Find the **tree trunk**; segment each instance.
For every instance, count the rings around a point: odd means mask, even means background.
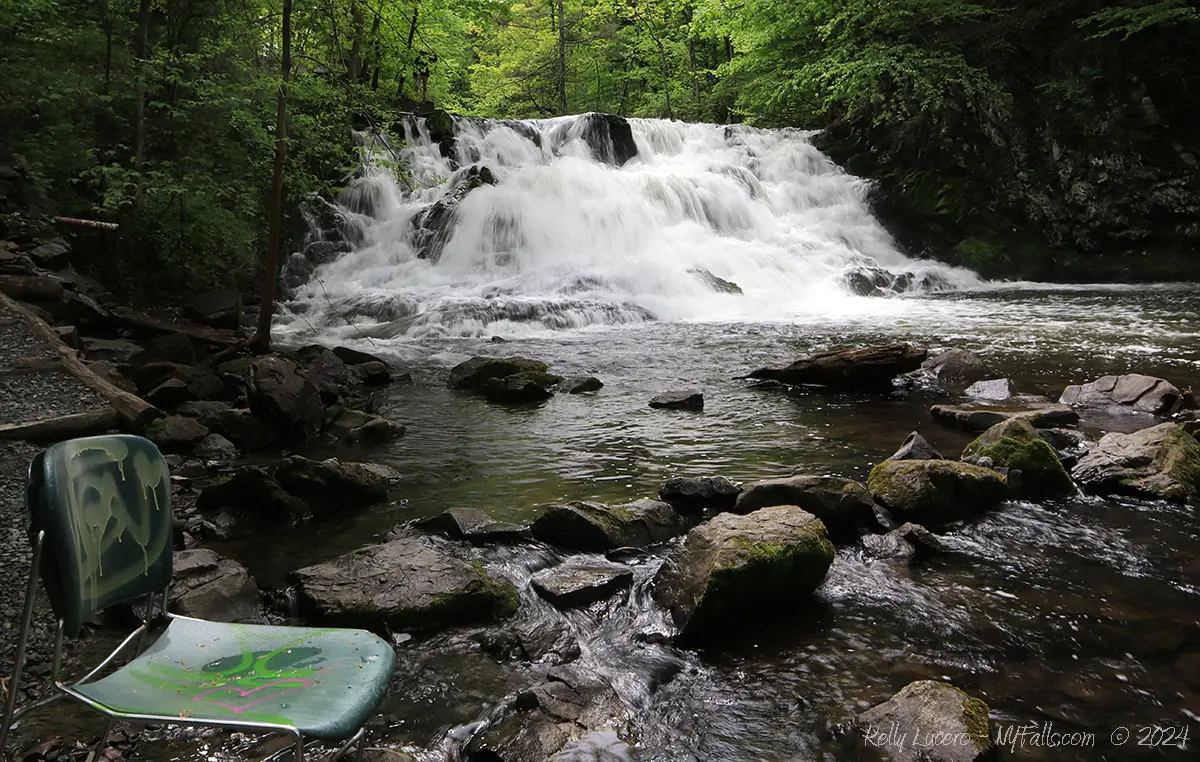
[[[261,300],[256,332],[251,343],[259,351],[269,351],[271,343],[271,326],[275,304],[275,297],[281,239],[284,172],[286,157],[286,117],[287,89],[291,68],[291,23],[293,0],[283,0],[281,81],[278,89],[275,140],[275,156],[271,192],[268,201],[268,240],[263,265],[261,287]]]
[[[411,52],[418,23],[419,3],[415,3],[413,11],[406,43],[406,51]],[[398,98],[403,97],[406,78],[406,73],[403,69],[398,76],[397,95]]]
[[[359,82],[362,70],[362,44],[364,21],[360,0],[354,0],[351,11],[352,27],[352,44],[348,69],[349,81],[352,85]]]
[[[140,0],[137,35],[135,43],[135,56],[138,62],[138,69],[135,82],[135,101],[133,155],[135,169],[140,171],[143,163],[145,140],[145,108],[147,69],[145,61],[148,50],[148,32],[150,17],[150,0]],[[140,203],[140,190],[141,184],[139,179],[135,203]]]
[[[376,11],[374,17],[372,29],[371,33],[373,46],[373,74],[371,80],[371,84],[372,90],[378,90],[382,60],[380,30],[382,16],[380,12]]]
[[[557,4],[558,61],[557,82],[559,105],[559,114],[564,116],[567,112],[566,75],[565,53],[566,41],[566,29],[564,9],[564,0],[556,0]]]

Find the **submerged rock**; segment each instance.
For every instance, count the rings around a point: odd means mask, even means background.
[[[886,460],[891,461],[914,460],[940,460],[944,457],[918,432],[914,431],[910,433],[897,451]]]
[[[490,380],[503,378],[522,373],[547,373],[550,367],[545,363],[527,358],[516,356],[504,358],[494,358],[477,356],[457,365],[450,371],[449,384],[452,388],[475,391],[483,391]]]
[[[916,370],[927,357],[926,351],[906,344],[835,350],[799,360],[783,368],[766,367],[753,371],[747,378],[774,381],[789,385],[817,385],[845,389],[886,390],[892,388],[892,380],[899,375]]]
[[[1012,418],[991,427],[964,449],[963,458],[976,456],[989,458],[995,466],[1020,470],[1022,481],[1022,495],[1037,499],[1073,494],[1075,490],[1069,475],[1061,463],[1054,449],[1038,433],[1026,419]]]
[[[771,506],[747,515],[722,514],[690,531],[684,544],[668,557],[653,581],[654,598],[668,609],[683,641],[704,639],[738,627],[749,619],[767,619],[789,615],[821,584],[834,558],[834,548],[820,519],[796,506]]]
[[[291,495],[263,468],[256,466],[247,466],[236,471],[231,478],[204,488],[198,496],[197,506],[201,511],[214,512],[227,508],[266,520],[296,521],[308,514],[308,507],[305,502]]]
[[[985,703],[946,683],[927,680],[912,682],[890,699],[859,715],[856,719],[866,746],[877,751],[890,762],[971,762],[982,758],[991,748],[989,709]]]
[[[884,560],[906,563],[921,555],[941,553],[947,550],[945,545],[938,537],[921,525],[909,522],[883,535],[868,534],[863,537],[863,546],[869,555]]]
[[[500,378],[489,378],[482,389],[488,400],[495,402],[512,403],[521,403],[542,401],[553,396],[555,387],[562,381],[562,377],[544,372],[522,372]]]
[[[1164,379],[1138,374],[1128,374],[1120,376],[1106,376],[1086,384],[1068,386],[1060,396],[1060,403],[1080,407],[1103,407],[1124,406],[1140,412],[1163,416],[1177,412],[1183,406],[1183,394],[1179,389]]]
[[[837,541],[858,538],[864,527],[875,523],[874,501],[870,491],[860,483],[839,477],[798,475],[786,478],[769,479],[747,484],[737,499],[732,511],[739,514],[747,514],[765,507],[781,505],[797,506],[819,518],[824,524],[831,538]]]
[[[999,423],[1014,418],[1023,418],[1036,428],[1048,428],[1076,424],[1079,420],[1079,415],[1074,409],[1066,405],[1050,403],[1035,403],[1015,408],[967,405],[935,405],[930,408],[931,415],[940,421],[973,432],[982,432]]]
[[[435,516],[419,520],[415,526],[423,530],[436,532],[457,540],[465,540],[478,544],[505,542],[515,542],[532,539],[531,529],[519,525],[496,521],[479,509],[466,507],[455,507]]]
[[[538,594],[556,607],[563,610],[587,605],[610,597],[617,592],[632,585],[633,575],[631,570],[618,564],[591,562],[574,563],[569,562],[539,572],[532,577],[531,585]]]
[[[367,546],[327,562],[293,571],[302,610],[324,622],[350,627],[428,630],[463,623],[507,617],[516,612],[518,597],[515,588],[506,580],[492,577],[481,567],[456,558],[427,538],[416,536],[402,536],[382,544]]]
[[[1098,494],[1127,494],[1182,502],[1200,503],[1200,443],[1175,423],[1165,423],[1130,434],[1111,433],[1104,436],[1095,447],[1082,457],[1072,471],[1072,475],[1087,491]]]
[[[577,502],[549,505],[531,527],[534,537],[546,543],[567,549],[597,552],[623,547],[640,547],[665,541],[685,531],[689,523],[668,503],[643,498],[624,505],[614,506],[591,502]]]
[[[660,489],[658,498],[670,504],[681,513],[698,514],[716,514],[733,508],[741,489],[726,478],[718,476],[712,477],[670,478]]]
[[[1008,488],[1004,479],[993,470],[966,463],[944,460],[884,461],[873,468],[868,479],[868,487],[896,516],[897,521],[936,525],[971,518],[997,505],[1008,498]]]
[[[282,461],[276,468],[274,474],[275,478],[289,493],[298,497],[311,507],[318,509],[335,508],[350,508],[386,500],[389,483],[386,478],[357,463],[346,462],[333,458],[318,462],[298,456],[292,456]]]
[[[260,591],[245,567],[208,549],[181,550],[174,554],[172,583],[169,596],[170,610],[181,615],[223,622],[260,623],[265,621]]]
[[[702,393],[698,391],[673,391],[660,394],[650,400],[649,406],[653,408],[668,409],[702,410],[704,406],[704,398]]]
[[[572,377],[563,380],[558,385],[558,391],[570,394],[581,394],[599,391],[604,385],[602,381],[595,377]]]

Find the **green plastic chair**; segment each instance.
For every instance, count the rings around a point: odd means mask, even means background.
[[[172,527],[170,471],[156,446],[140,436],[112,435],[75,439],[52,446],[32,458],[26,488],[26,520],[33,550],[33,561],[0,739],[0,752],[16,717],[65,696],[73,698],[112,718],[96,749],[102,753],[113,725],[118,720],[222,727],[289,734],[292,738],[296,762],[303,762],[306,738],[342,743],[331,759],[341,758],[356,744],[361,755],[364,723],[381,702],[394,670],[395,655],[390,645],[367,631],[221,623],[169,614],[166,597],[172,574]],[[83,622],[105,607],[150,595],[143,623],[100,663],[75,683],[64,683],[60,674],[63,637],[77,637]],[[39,574],[58,622],[52,677],[57,690],[50,697],[15,710]],[[168,624],[150,648],[141,654],[143,640],[164,617]],[[136,642],[133,660],[103,674],[116,657]]]

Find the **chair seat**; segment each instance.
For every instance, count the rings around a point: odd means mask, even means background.
[[[293,727],[310,737],[333,740],[348,738],[357,731],[382,700],[394,670],[395,655],[390,645],[367,631],[235,624],[176,618],[148,651],[117,671],[95,682],[73,686],[75,691],[116,714],[152,716],[157,719],[215,720],[227,723],[270,724]]]

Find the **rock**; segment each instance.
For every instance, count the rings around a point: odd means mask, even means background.
[[[888,762],[970,762],[984,757],[992,747],[988,708],[985,703],[946,683],[928,680],[912,682],[890,699],[859,715],[857,721],[866,747],[877,750]]]
[[[573,563],[569,562],[538,572],[532,577],[531,584],[536,593],[560,610],[581,607],[610,597],[617,592],[631,586],[634,574],[626,567],[615,564],[601,564],[594,562]]]
[[[638,151],[629,122],[623,117],[614,115],[591,112],[561,123],[553,130],[550,137],[555,150],[572,139],[579,139],[587,145],[596,160],[619,167],[637,155]]]
[[[732,509],[741,489],[724,477],[714,477],[670,478],[660,489],[658,497],[682,513],[695,514],[707,513],[711,515]]]
[[[403,437],[406,432],[406,427],[380,417],[374,417],[362,425],[351,430],[343,437],[346,443],[351,445],[363,443],[376,444],[387,442]]]
[[[180,332],[173,332],[153,339],[147,345],[147,349],[150,355],[157,361],[173,363],[188,366],[194,365],[197,361],[195,348],[187,334]]]
[[[592,393],[600,390],[604,385],[602,381],[594,377],[572,377],[566,379],[559,383],[558,387],[558,391],[563,393],[574,394]]]
[[[314,509],[345,509],[386,500],[389,485],[387,479],[357,463],[343,462],[333,458],[318,462],[298,456],[292,456],[283,460],[275,469],[274,477],[287,492],[298,497]]]
[[[1138,374],[1129,374],[1120,376],[1106,376],[1083,385],[1068,386],[1060,396],[1060,403],[1078,407],[1103,407],[1124,406],[1140,412],[1163,416],[1167,416],[1181,409],[1183,402],[1183,393],[1168,381],[1159,378]]]
[[[201,441],[194,454],[198,457],[210,460],[232,460],[238,457],[238,452],[236,446],[220,434],[210,434]]]
[[[84,337],[82,341],[86,357],[91,361],[106,360],[118,365],[140,365],[145,361],[147,354],[144,348],[132,342],[123,340],[107,340]]]
[[[1086,491],[1098,494],[1127,494],[1179,502],[1200,503],[1200,443],[1176,423],[1165,423],[1130,434],[1108,433],[1082,457],[1072,471],[1072,475]]]
[[[358,762],[419,762],[417,758],[408,753],[398,749],[393,749],[374,747],[369,747],[363,750],[360,761]]]
[[[62,281],[52,276],[34,275],[0,275],[0,291],[12,298],[19,301],[36,302],[60,302],[64,295],[64,287]]]
[[[346,363],[329,350],[324,350],[312,361],[307,370],[308,377],[319,393],[322,401],[326,405],[332,405],[348,392],[357,381]]]
[[[702,393],[697,391],[672,391],[657,395],[649,401],[649,406],[653,408],[669,409],[704,410],[704,398]]]
[[[315,435],[320,430],[324,415],[324,407],[319,393],[313,383],[295,362],[279,356],[266,355],[250,361],[248,393],[250,409],[257,417],[297,436],[307,438]]]
[[[690,531],[684,544],[668,557],[653,581],[653,596],[669,611],[683,641],[698,640],[717,634],[723,629],[741,629],[749,619],[766,619],[792,613],[821,584],[834,558],[834,549],[820,520],[797,506],[771,506],[747,515],[724,513]]]
[[[982,432],[995,425],[1011,418],[1023,418],[1036,428],[1048,428],[1066,425],[1072,425],[1078,422],[1079,416],[1075,410],[1067,405],[1048,403],[1035,403],[1017,408],[1004,408],[975,406],[935,405],[930,408],[931,414],[941,421],[972,432]]]
[[[939,460],[944,458],[922,435],[915,431],[910,433],[898,450],[886,460],[891,461],[914,460]]]
[[[455,507],[435,516],[419,520],[414,526],[424,530],[440,533],[452,539],[465,540],[477,544],[516,542],[532,539],[532,531],[527,527],[496,521],[479,509],[464,507]]]
[[[348,366],[354,366],[376,362],[388,367],[387,361],[380,357],[344,346],[336,346],[332,351],[334,355]]]
[[[713,291],[717,293],[736,294],[743,294],[742,289],[736,283],[720,278],[708,270],[703,268],[691,268],[686,272],[695,276]]]
[[[946,548],[943,542],[935,535],[919,524],[907,523],[883,535],[869,534],[863,537],[864,549],[871,555],[879,559],[906,563],[923,554],[946,552]]]
[[[1010,379],[1002,378],[975,382],[965,390],[966,396],[976,399],[1001,401],[1010,399],[1018,394],[1016,387]]]
[[[1008,488],[1003,478],[992,470],[969,464],[946,460],[884,461],[873,468],[868,478],[868,487],[896,516],[897,521],[936,525],[970,518],[997,505],[1008,497]]]
[[[577,659],[581,654],[579,642],[563,619],[554,619],[530,618],[518,623],[515,629],[519,645],[526,659],[534,663],[544,662],[554,664],[563,664]]]
[[[751,373],[747,378],[774,381],[789,385],[816,385],[844,389],[869,390],[890,390],[895,377],[918,368],[927,356],[927,351],[905,344],[830,351],[799,360],[783,368],[761,368]]]
[[[196,295],[186,303],[184,311],[187,316],[192,319],[215,328],[235,331],[240,328],[243,309],[241,294],[233,290],[220,290]]]
[[[185,402],[194,398],[188,388],[187,384],[178,379],[168,379],[145,395],[146,401],[161,409],[170,410]]]
[[[457,171],[447,180],[445,192],[436,201],[420,211],[411,218],[409,231],[418,257],[435,263],[439,261],[445,245],[452,235],[457,218],[458,207],[466,196],[483,186],[495,184],[495,177],[489,168],[483,165],[473,165]]]
[[[82,340],[78,328],[74,326],[54,326],[53,329],[59,340],[68,346],[75,349],[82,349]]]
[[[450,372],[449,383],[451,387],[465,390],[482,391],[490,379],[500,379],[521,373],[548,373],[548,367],[545,363],[526,358],[514,356],[505,358],[474,357],[452,368]]]
[[[508,581],[491,577],[480,567],[454,557],[426,537],[402,536],[382,544],[367,546],[322,564],[306,567],[294,572],[301,610],[328,624],[354,627],[426,630],[477,621],[508,617],[516,611],[518,602],[517,590]]]
[[[760,481],[745,485],[732,511],[743,515],[771,506],[786,505],[797,506],[820,519],[834,542],[857,538],[865,527],[875,523],[873,496],[862,484],[839,477],[801,475]]]
[[[174,453],[189,452],[210,433],[208,429],[194,419],[175,415],[169,415],[165,418],[155,419],[142,434],[157,446],[159,450],[165,453]]]
[[[305,502],[291,495],[263,468],[256,466],[247,466],[236,471],[231,478],[204,488],[198,496],[197,507],[204,512],[215,512],[226,508],[267,520],[296,521],[308,515],[308,508]]]
[[[138,390],[134,384],[121,372],[120,367],[127,367],[109,360],[100,360],[86,363],[88,369],[101,378],[120,389],[132,394],[137,394]]]
[[[71,247],[63,238],[57,238],[40,245],[27,252],[29,257],[33,259],[39,266],[52,270],[59,270],[68,267],[70,263]]]
[[[388,366],[384,362],[374,361],[351,366],[351,372],[354,379],[358,382],[365,385],[384,385],[392,382],[394,377]],[[401,377],[411,382],[411,376],[405,374]]]
[[[212,424],[219,419],[220,415],[233,409],[228,403],[210,400],[193,400],[181,404],[174,410],[175,414],[195,418],[210,429],[217,428]]]
[[[955,348],[926,359],[920,367],[937,381],[948,386],[962,387],[995,376],[993,372],[982,358],[975,352]]]
[[[598,552],[621,547],[640,547],[665,541],[685,530],[688,523],[668,503],[643,498],[621,506],[612,506],[591,502],[576,502],[565,504],[550,504],[531,526],[533,536],[540,541],[566,549]]]
[[[560,376],[542,372],[523,372],[504,377],[489,379],[484,386],[484,393],[488,401],[506,403],[521,403],[542,401],[553,396],[555,387],[563,380]]]
[[[1027,419],[1013,418],[992,426],[963,450],[964,459],[970,456],[980,456],[990,458],[996,466],[1021,470],[1023,496],[1027,496],[1035,499],[1049,498],[1074,494],[1075,490],[1070,477],[1060,462],[1054,448],[1044,441]]]
[[[173,573],[169,598],[171,611],[181,615],[223,622],[258,623],[265,622],[260,591],[245,567],[208,549],[195,549],[175,552],[173,563]]]
[[[281,440],[278,432],[257,418],[248,409],[227,409],[216,414],[215,422],[209,424],[212,430],[224,436],[242,448],[249,450],[257,450],[275,447]]]
[[[173,379],[181,381],[187,387],[187,395],[176,404],[195,399],[209,399],[221,396],[224,390],[224,385],[220,378],[210,372],[188,365],[172,362],[163,361],[143,364],[132,371],[132,378],[140,391],[147,393],[164,383]]]

